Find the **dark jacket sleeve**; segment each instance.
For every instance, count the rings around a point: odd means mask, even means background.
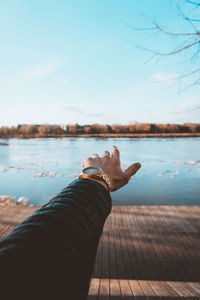
[[[111,199],[109,194],[105,188],[99,183],[85,179],[77,179],[64,189],[55,197],[39,209],[31,216],[22,223],[17,226],[15,230],[0,242],[0,293],[4,295],[3,299],[10,299],[14,294],[16,299],[71,299],[86,299],[97,248],[105,221],[111,210]]]

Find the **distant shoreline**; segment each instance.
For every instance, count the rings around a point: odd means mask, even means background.
[[[125,125],[115,124],[107,125],[96,124],[86,125],[73,124],[63,125],[52,125],[48,124],[38,125],[40,124],[30,125],[24,124],[10,127],[6,126],[4,127],[0,127],[0,138],[69,138],[83,137],[86,138],[92,137],[97,138],[151,138],[158,137],[156,138],[189,137],[200,137],[200,123],[198,124],[193,123],[175,124],[133,123]]]
[[[143,133],[139,134],[121,133],[123,134],[117,133],[101,133],[97,134],[71,134],[53,135],[53,134],[41,136],[35,135],[26,136],[22,135],[15,135],[7,137],[0,137],[0,139],[6,139],[19,138],[23,139],[38,138],[78,138],[82,137],[87,138],[93,137],[94,138],[166,138],[193,137],[200,137],[200,133]],[[0,145],[4,144],[5,143],[0,143]]]

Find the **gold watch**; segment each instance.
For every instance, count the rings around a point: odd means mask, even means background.
[[[109,190],[110,185],[110,181],[109,179],[102,169],[98,167],[86,167],[85,169],[84,167],[79,175],[79,178],[85,178],[89,179],[91,178],[100,180],[104,182],[105,182],[108,187]]]

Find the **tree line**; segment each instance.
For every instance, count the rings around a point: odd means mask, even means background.
[[[19,125],[15,127],[9,127],[5,126],[0,128],[0,138],[19,137],[27,138],[30,137],[51,137],[73,135],[106,134],[104,135],[115,134],[161,134],[165,133],[170,134],[180,134],[185,133],[189,134],[200,133],[200,124],[189,123],[181,124],[166,124],[144,123],[132,123],[134,124],[120,125],[122,124],[105,125],[97,124],[87,125],[71,124],[63,126],[55,125]]]

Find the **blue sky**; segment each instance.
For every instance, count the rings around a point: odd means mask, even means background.
[[[198,86],[186,87],[192,82],[192,78],[187,78],[183,80],[176,80],[177,77],[195,68],[196,60],[191,64],[189,51],[182,55],[153,59],[146,63],[152,54],[134,46],[137,44],[154,50],[163,51],[173,48],[177,41],[151,31],[136,31],[131,27],[151,27],[150,20],[155,20],[166,29],[180,31],[189,30],[188,26],[178,15],[176,0],[72,0],[8,0],[4,1],[0,0],[0,18],[1,22],[0,31],[0,126],[7,125],[46,123],[56,124],[73,123],[85,124],[98,123],[117,123],[126,124],[132,122],[182,123],[187,122],[200,122],[200,99]],[[183,2],[183,7],[187,12],[188,8]]]

